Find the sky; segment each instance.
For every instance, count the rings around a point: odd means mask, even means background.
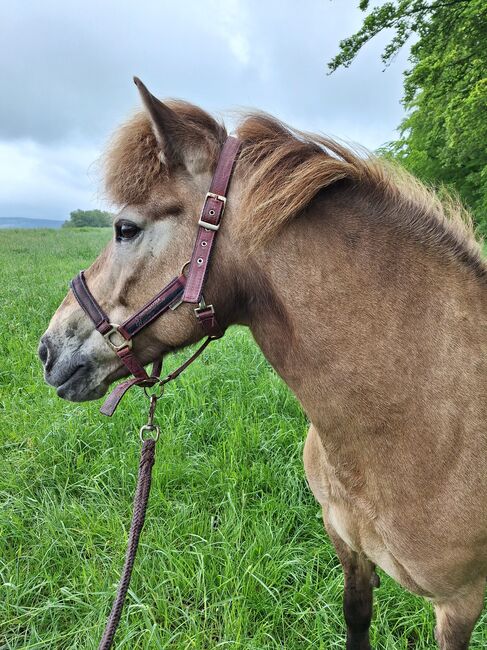
[[[337,53],[339,41],[357,30],[365,17],[354,0],[29,0],[2,0],[0,7],[0,78],[3,84],[0,108],[0,216],[66,220],[73,209],[111,208],[103,199],[98,161],[109,136],[141,103],[131,77],[138,75],[156,96],[184,98],[231,122],[231,110],[258,107],[299,128],[327,134],[374,149],[397,136],[396,128],[404,115],[401,104],[403,72],[407,67],[407,51],[402,52],[386,71],[379,56],[390,35],[382,34],[365,46],[352,66],[328,76],[326,63]]]

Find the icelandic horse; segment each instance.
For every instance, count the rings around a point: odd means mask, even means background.
[[[482,609],[487,570],[487,266],[464,212],[453,200],[442,201],[409,175],[374,157],[359,155],[330,139],[294,130],[262,112],[245,115],[236,131],[242,147],[233,175],[226,209],[205,286],[205,298],[214,305],[221,325],[246,324],[271,365],[299,399],[311,423],[304,449],[304,464],[309,485],[322,508],[325,527],[336,549],[345,574],[344,607],[348,650],[368,650],[376,565],[407,589],[432,601],[436,614],[436,637],[441,650],[464,650]],[[114,238],[85,274],[93,295],[115,322],[120,322],[160,289],[190,257],[198,215],[226,135],[225,127],[198,107],[181,101],[160,102],[136,79],[145,109],[119,128],[105,156],[106,190],[120,210],[114,221]],[[39,348],[47,382],[65,399],[78,401],[100,398],[112,382],[128,373],[87,318],[70,292],[54,315]],[[153,323],[134,340],[134,348],[144,363],[203,338],[190,305],[184,304]]]

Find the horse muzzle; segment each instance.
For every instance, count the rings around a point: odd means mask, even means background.
[[[101,376],[99,366],[93,363],[92,355],[84,354],[79,348],[74,350],[71,344],[63,344],[51,334],[47,333],[41,338],[38,350],[39,357],[44,367],[44,378],[47,383],[55,388],[58,396],[64,399],[77,402],[97,399],[103,396],[107,391],[112,373],[108,375]]]

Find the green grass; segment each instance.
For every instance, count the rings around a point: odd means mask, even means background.
[[[245,330],[236,328],[214,346],[177,381],[167,388],[168,399],[160,402],[158,416],[163,432],[158,445],[152,495],[136,568],[117,640],[117,648],[238,649],[324,649],[345,647],[341,603],[343,580],[338,561],[324,533],[317,506],[306,486],[301,457],[307,422],[295,399],[272,371]],[[68,279],[92,260],[110,235],[106,230],[62,231],[3,231],[1,248],[0,399],[1,436],[0,477],[0,649],[96,648],[122,564],[128,530],[139,449],[137,429],[144,421],[147,403],[135,389],[111,421],[98,413],[99,403],[75,404],[63,402],[44,384],[36,352],[38,339],[65,293]],[[425,601],[410,595],[382,574],[382,587],[376,591],[375,614],[371,635],[374,648],[392,650],[434,648],[432,608]],[[476,628],[471,647],[478,650],[487,646],[486,614]]]

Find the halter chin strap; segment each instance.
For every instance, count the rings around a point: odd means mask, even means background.
[[[233,170],[241,144],[238,139],[230,136],[224,143],[198,222],[198,229],[187,276],[182,273],[169,282],[164,288],[137,312],[120,325],[111,322],[90,291],[82,270],[70,283],[74,296],[97,330],[125,365],[134,377],[118,385],[104,403],[101,412],[106,415],[112,415],[125,392],[133,385],[151,386],[157,383],[163,384],[174,379],[199,356],[211,341],[222,336],[224,332],[217,321],[213,304],[206,304],[202,293],[214,242],[220,226],[226,204],[226,195]],[[132,350],[132,338],[144,328],[170,309],[175,310],[183,302],[199,305],[194,310],[197,319],[207,337],[205,341],[191,357],[163,380],[159,379],[162,366],[162,361],[155,361],[150,376]]]

